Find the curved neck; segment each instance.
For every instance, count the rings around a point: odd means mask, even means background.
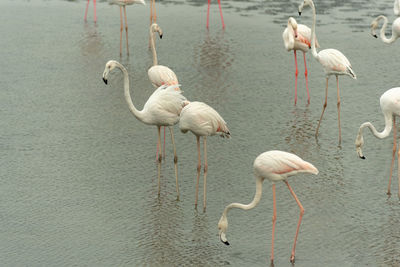
[[[392,129],[393,121],[393,115],[391,114],[385,114],[385,127],[383,131],[382,132],[378,132],[374,126],[370,122],[366,122],[361,125],[359,129],[358,136],[356,137],[360,138],[362,135],[362,130],[366,127],[368,127],[370,129],[374,136],[381,139],[387,137],[390,133]]]
[[[313,22],[311,32],[311,49],[312,55],[316,58],[318,58],[318,54],[316,50],[316,43],[315,31],[316,23],[316,12],[315,7],[313,2],[311,1],[310,5],[313,13]]]
[[[262,194],[262,185],[263,179],[258,177],[256,179],[256,192],[254,198],[251,203],[247,204],[247,205],[239,203],[232,203],[228,205],[225,209],[223,213],[223,216],[226,217],[230,209],[235,208],[239,208],[244,210],[248,210],[254,208],[259,202],[261,198]]]
[[[153,66],[158,65],[157,55],[155,47],[155,40],[154,35],[155,35],[151,27],[150,30],[150,40],[151,46],[153,57]]]
[[[385,31],[388,24],[388,20],[386,16],[381,15],[381,16],[378,17],[378,22],[381,19],[385,20],[384,21],[383,25],[380,31],[380,36],[383,42],[388,43],[393,43],[396,39],[395,35],[392,29],[392,35],[390,39],[387,38],[385,34]]]
[[[121,70],[123,72],[124,78],[124,91],[125,99],[128,104],[129,108],[132,113],[138,120],[143,121],[143,115],[142,111],[137,110],[132,101],[130,93],[129,78],[128,72],[127,71],[124,66],[118,63],[117,65]]]

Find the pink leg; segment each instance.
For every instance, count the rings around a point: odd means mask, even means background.
[[[206,140],[207,142],[207,136],[205,136],[203,137],[204,155],[204,169],[203,192],[203,212],[207,211],[206,210],[206,194],[207,176],[208,167],[207,158],[207,145]]]
[[[271,256],[271,265],[273,264],[274,258],[274,236],[276,220],[276,199],[275,188],[275,184],[272,185],[273,195],[273,210],[272,227],[272,233]]]
[[[122,7],[120,7],[120,56],[122,56],[122,40],[123,24],[122,11]]]
[[[87,0],[86,9],[85,10],[84,21],[87,21],[87,15],[89,3],[90,0]]]
[[[209,18],[210,4],[211,0],[208,0],[207,16],[207,25],[206,26],[208,30],[209,27]]]
[[[319,121],[318,124],[316,131],[316,138],[318,135],[318,133],[321,121],[322,121],[323,115],[327,105],[327,101],[328,87],[328,78],[326,78],[326,88],[325,101],[323,106],[323,110]]]
[[[296,195],[290,186],[287,181],[284,181],[288,187],[290,192],[294,198],[300,209],[300,214],[298,223],[296,231],[294,243],[291,255],[290,262],[293,263],[294,263],[295,259],[295,253],[296,243],[299,231],[300,226],[304,212],[304,209]]]
[[[197,172],[196,188],[195,205],[195,209],[197,209],[198,198],[199,186],[199,182],[201,167],[201,162],[200,145],[200,137],[198,136],[196,136],[197,144],[198,157]]]
[[[337,87],[337,102],[338,116],[338,120],[339,136],[339,146],[341,143],[341,131],[340,114],[340,92],[338,82],[338,75],[336,75]]]
[[[224,30],[225,26],[222,13],[221,3],[219,2],[222,0],[218,0],[220,14],[223,28]]]
[[[296,69],[295,74],[295,106],[297,103],[297,84],[298,76],[298,72],[297,57],[296,50],[294,50],[295,65]]]
[[[390,196],[391,194],[391,187],[392,173],[394,164],[396,149],[397,142],[396,139],[396,130],[395,120],[395,116],[393,116],[393,145],[392,160],[390,170],[390,174],[388,188],[387,195]]]
[[[166,132],[165,125],[164,128],[164,137],[163,152],[163,157],[165,161],[165,146]]]
[[[127,54],[129,57],[129,52],[128,37],[128,30],[127,19],[126,10],[126,6],[122,7],[124,8],[124,15],[125,23],[126,39],[126,44]],[[165,129],[164,130],[165,132]]]
[[[96,7],[96,0],[93,0],[94,6],[94,22],[96,23],[97,22]]]
[[[308,104],[310,104],[310,97],[308,85],[308,72],[306,64],[306,61],[305,52],[303,52],[303,56],[304,60],[305,71],[304,76],[305,74],[306,85],[308,100]]]
[[[179,190],[178,179],[178,172],[177,163],[178,159],[177,155],[176,148],[174,140],[173,129],[170,127],[168,127],[170,131],[171,137],[171,141],[173,146],[174,160],[174,166],[176,179],[176,183],[177,199],[179,201],[180,194]],[[164,129],[165,131],[165,126]]]
[[[161,166],[161,154],[159,154],[158,167],[158,195],[160,198],[160,182]],[[158,146],[161,146],[161,135],[160,131],[161,127],[159,126],[157,126],[158,134]]]

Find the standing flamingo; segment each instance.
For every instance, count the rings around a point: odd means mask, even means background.
[[[306,63],[306,59],[305,54],[311,46],[311,30],[308,26],[301,24],[297,24],[296,20],[292,17],[289,17],[287,26],[284,31],[282,36],[284,41],[284,45],[287,51],[293,50],[294,52],[295,65],[296,69],[295,74],[295,106],[297,102],[297,83],[298,73],[297,56],[296,51],[300,49],[303,53],[305,71],[304,75],[305,75],[306,84],[308,100],[308,105],[310,102],[310,98],[308,86],[308,73]],[[318,49],[319,45],[316,40],[316,46]]]
[[[396,87],[388,90],[382,95],[380,99],[380,103],[381,109],[383,113],[385,121],[385,127],[382,132],[378,132],[375,128],[370,122],[366,122],[361,125],[358,132],[355,143],[357,152],[360,158],[365,159],[365,158],[362,152],[362,147],[364,143],[362,130],[366,127],[370,129],[374,136],[380,139],[386,138],[390,134],[393,124],[393,144],[392,159],[391,164],[389,182],[387,195],[391,195],[390,189],[391,185],[392,173],[395,157],[396,149],[396,127],[395,120],[396,116],[400,116],[400,87]],[[398,194],[400,199],[400,172],[398,173],[399,185],[399,192]],[[400,149],[398,152],[398,163],[400,167]]]
[[[313,23],[311,33],[311,45],[312,53],[314,57],[320,63],[324,69],[326,76],[326,88],[325,101],[322,112],[316,131],[316,136],[318,136],[318,132],[323,115],[327,105],[328,84],[328,80],[331,75],[335,75],[337,84],[337,101],[338,117],[339,139],[339,144],[341,144],[341,137],[340,114],[340,94],[338,82],[338,75],[347,75],[356,80],[356,75],[353,70],[349,61],[339,50],[333,49],[325,49],[318,52],[316,50],[315,25],[316,27],[316,13],[314,4],[312,0],[305,0],[299,7],[299,15],[301,15],[302,10],[305,6],[309,5],[312,9],[313,13]]]
[[[94,20],[95,24],[97,22],[96,9],[96,0],[93,0],[94,12]],[[87,16],[88,8],[90,0],[87,0],[86,8],[85,11],[84,20],[86,23],[87,19]]]
[[[221,0],[218,0],[219,9],[222,23],[223,30],[225,27],[225,26],[223,18],[221,4]],[[209,15],[211,0],[208,0],[207,16],[207,24],[206,26],[208,30],[209,27]]]
[[[388,22],[388,20],[386,16],[382,15],[380,15],[373,20],[371,24],[371,34],[376,38],[378,38],[377,33],[376,35],[375,30],[378,26],[379,21],[382,19],[384,20],[384,23],[380,31],[380,36],[383,42],[389,44],[395,42],[400,36],[400,17],[394,20],[393,24],[392,25],[392,35],[390,39],[386,38],[385,32]]]
[[[394,13],[396,16],[400,16],[400,2],[399,0],[395,0],[394,2],[394,6],[393,11],[394,9]]]
[[[199,186],[199,182],[201,166],[200,143],[200,137],[203,137],[204,157],[203,204],[203,210],[205,213],[206,207],[206,187],[208,166],[207,157],[207,136],[210,136],[218,134],[224,137],[230,138],[230,133],[226,123],[222,117],[213,108],[202,102],[192,102],[186,101],[184,107],[181,112],[179,125],[180,129],[183,133],[190,131],[196,136],[198,154],[197,177],[196,187],[195,208],[197,208]]]
[[[286,184],[290,192],[294,198],[300,209],[300,214],[298,222],[293,246],[290,259],[290,262],[294,263],[295,259],[295,253],[296,243],[303,214],[304,214],[304,209],[301,203],[287,181],[287,178],[298,173],[305,172],[314,174],[318,174],[318,169],[311,164],[303,160],[298,156],[291,153],[276,150],[274,151],[268,151],[261,154],[255,159],[253,167],[256,180],[256,192],[253,201],[247,205],[236,203],[232,203],[226,206],[219,221],[218,225],[220,240],[227,245],[230,245],[226,237],[226,233],[228,226],[227,215],[230,209],[235,208],[239,208],[245,210],[253,209],[260,201],[262,194],[262,184],[265,178],[272,182],[273,204],[272,233],[271,256],[271,264],[273,264],[274,256],[274,235],[276,219],[276,207],[275,186],[275,182],[282,181]]]
[[[137,4],[141,4],[145,5],[145,4],[144,0],[114,0],[109,3],[112,5],[114,4],[119,6],[120,8],[120,56],[122,56],[122,34],[124,27],[122,11],[123,8],[125,25],[126,39],[126,43],[127,55],[129,55],[128,35],[128,29],[126,11],[126,6],[128,5]]]
[[[174,163],[176,182],[177,199],[179,200],[178,172],[177,167],[177,154],[174,139],[173,130],[170,126],[175,125],[179,120],[179,115],[182,109],[184,102],[186,99],[180,90],[175,90],[179,85],[168,86],[166,85],[161,86],[156,90],[153,93],[149,98],[141,111],[137,110],[133,103],[130,95],[129,82],[129,76],[127,71],[123,65],[116,61],[110,59],[106,64],[103,74],[103,81],[107,84],[107,79],[110,72],[116,67],[122,71],[124,76],[124,88],[125,98],[128,104],[130,110],[135,117],[142,122],[148,125],[156,125],[158,130],[158,147],[160,147],[161,140],[160,131],[161,126],[168,126],[171,136],[171,140],[173,145],[174,155]],[[158,165],[158,195],[160,195],[160,180],[161,158],[159,156]]]
[[[155,45],[155,40],[154,36],[156,32],[158,33],[160,38],[162,39],[163,33],[161,28],[155,23],[153,23],[150,28],[150,41],[153,57],[153,65],[148,71],[148,75],[152,84],[156,89],[162,85],[175,85],[179,83],[176,75],[171,69],[167,67],[162,65],[158,65],[158,61],[157,56]],[[165,158],[165,126],[164,129],[164,150],[163,154]],[[178,86],[175,90],[180,90]],[[156,159],[158,156],[158,147],[157,152]]]

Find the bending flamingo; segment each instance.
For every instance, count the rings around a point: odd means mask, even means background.
[[[225,26],[223,18],[221,4],[221,0],[218,0],[219,9],[222,23],[223,30],[225,27]],[[207,16],[207,24],[206,26],[208,30],[209,27],[209,15],[211,0],[208,0]]]
[[[298,73],[297,56],[296,51],[300,49],[303,53],[305,71],[304,75],[305,75],[307,93],[308,99],[308,103],[310,103],[310,98],[308,86],[308,73],[306,63],[306,59],[305,54],[311,46],[311,30],[308,26],[301,24],[297,24],[296,20],[292,17],[289,17],[287,26],[284,31],[282,36],[284,41],[284,45],[287,51],[293,50],[294,52],[295,65],[296,69],[295,74],[295,106],[297,102],[297,83]],[[316,40],[316,46],[318,49],[319,45]]]
[[[176,182],[177,199],[179,199],[178,173],[177,170],[177,156],[173,133],[173,129],[170,127],[176,124],[179,120],[179,115],[182,109],[184,102],[186,99],[182,94],[180,90],[175,90],[179,85],[168,86],[166,85],[161,86],[156,90],[154,91],[145,104],[142,110],[137,110],[133,103],[130,95],[129,82],[129,76],[127,71],[123,65],[116,61],[110,59],[106,64],[103,74],[103,81],[107,84],[109,73],[116,67],[122,71],[124,76],[124,88],[125,98],[132,113],[138,120],[148,125],[153,125],[157,126],[158,134],[158,147],[160,147],[161,140],[160,131],[161,126],[168,126],[171,136],[171,140],[173,145],[174,155],[174,163]],[[161,158],[159,156],[158,165],[158,195],[160,195],[160,180]]]
[[[390,89],[383,94],[380,99],[380,103],[381,109],[383,113],[385,121],[385,127],[382,132],[378,132],[375,128],[370,122],[366,122],[361,125],[358,132],[355,143],[357,152],[360,158],[365,159],[365,158],[362,152],[362,148],[364,144],[363,134],[362,132],[364,128],[368,127],[376,138],[382,139],[389,136],[393,125],[393,144],[392,159],[391,164],[389,182],[387,195],[391,195],[390,189],[391,185],[392,173],[395,157],[396,149],[396,127],[395,120],[396,116],[400,116],[400,87]],[[400,171],[398,176],[399,182],[399,192],[398,194],[400,199]],[[400,167],[400,149],[398,152],[398,163]]]
[[[371,26],[371,34],[376,38],[378,38],[377,33],[376,35],[375,31],[378,26],[380,20],[383,19],[384,21],[383,25],[380,31],[380,36],[383,42],[389,44],[395,42],[400,36],[400,18],[395,19],[392,25],[392,35],[389,40],[385,35],[385,31],[388,23],[388,19],[384,16],[380,15],[372,21]]]
[[[341,137],[340,114],[340,92],[338,82],[338,75],[347,75],[356,80],[356,75],[353,70],[349,61],[339,50],[333,49],[325,49],[318,52],[316,50],[315,25],[316,27],[316,13],[314,4],[312,0],[305,0],[299,7],[299,16],[301,14],[303,7],[308,6],[312,7],[313,15],[313,23],[311,31],[311,50],[314,57],[321,64],[324,69],[326,76],[326,84],[325,101],[322,112],[316,131],[316,136],[318,136],[318,132],[323,115],[327,105],[328,84],[328,80],[331,75],[335,75],[337,84],[337,101],[338,117],[339,139],[339,144],[341,144]]]
[[[286,184],[290,192],[294,198],[300,209],[300,214],[298,222],[293,246],[290,259],[292,263],[295,261],[295,253],[296,243],[302,218],[305,210],[291,187],[287,181],[287,178],[298,173],[305,172],[314,174],[318,174],[318,170],[311,164],[303,160],[299,157],[291,153],[276,150],[274,151],[268,151],[261,154],[254,160],[254,172],[256,179],[256,192],[253,201],[247,205],[238,203],[232,203],[226,206],[219,221],[218,225],[220,240],[227,245],[229,245],[226,236],[228,225],[227,215],[230,209],[235,208],[239,208],[245,210],[253,209],[260,201],[262,194],[262,184],[265,179],[272,181],[273,204],[272,233],[271,256],[271,264],[274,262],[274,235],[276,219],[276,211],[275,182],[282,181]]]
[[[137,4],[141,4],[145,5],[145,4],[144,0],[114,0],[109,3],[112,5],[114,4],[119,6],[120,8],[120,56],[122,56],[122,34],[124,27],[123,19],[122,10],[123,9],[125,25],[126,39],[126,43],[127,55],[129,55],[128,35],[128,29],[126,11],[126,6],[128,5]]]
[[[163,35],[162,29],[155,23],[153,23],[150,28],[150,41],[153,57],[153,65],[148,71],[148,76],[153,86],[156,88],[160,87],[162,85],[175,85],[179,83],[176,75],[171,69],[167,67],[162,65],[158,65],[158,61],[157,56],[155,45],[155,39],[154,37],[155,33],[158,33],[161,39]],[[163,154],[165,158],[165,126],[164,129],[164,150]],[[158,157],[158,153],[159,149],[157,147],[157,153],[156,157]],[[178,86],[175,90],[180,90]]]
[[[96,9],[96,0],[93,0],[94,12],[94,20],[95,24],[97,22]],[[86,23],[87,19],[87,16],[88,8],[90,0],[87,0],[86,8],[85,11],[84,20]]]
[[[213,108],[202,102],[192,102],[186,101],[184,107],[181,112],[179,125],[180,129],[183,133],[190,131],[196,136],[198,154],[197,177],[196,187],[195,208],[197,208],[199,185],[199,181],[201,168],[200,137],[203,137],[204,157],[203,203],[203,211],[206,211],[206,187],[208,166],[207,157],[207,136],[210,136],[218,134],[224,137],[230,138],[230,133],[226,123],[222,117]]]

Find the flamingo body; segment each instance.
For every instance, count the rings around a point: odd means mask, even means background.
[[[148,72],[148,76],[151,82],[154,87],[158,87],[165,84],[170,85],[175,85],[179,83],[176,74],[169,68],[165,66],[161,65],[156,65],[149,68]]]
[[[347,75],[356,80],[356,76],[353,70],[349,61],[339,50],[333,49],[324,49],[318,53],[316,58],[323,68],[326,76],[335,75]]]
[[[291,255],[290,260],[293,263],[295,259],[295,253],[296,243],[303,214],[304,214],[304,209],[293,190],[287,181],[286,181],[288,177],[301,172],[305,172],[313,174],[318,174],[318,169],[310,163],[291,153],[275,150],[262,153],[256,158],[253,165],[254,173],[256,180],[256,192],[254,198],[251,203],[247,204],[236,203],[232,203],[226,206],[223,212],[218,224],[220,240],[225,244],[229,245],[226,236],[228,225],[227,215],[230,209],[235,208],[239,208],[244,210],[248,210],[254,208],[258,204],[261,199],[262,193],[262,184],[265,179],[272,181],[273,197],[273,215],[271,253],[271,264],[274,260],[274,245],[276,214],[275,182],[282,181],[286,184],[290,192],[294,198],[300,209],[300,214]]]

